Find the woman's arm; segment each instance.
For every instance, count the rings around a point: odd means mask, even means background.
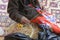
[[[13,20],[20,23],[22,16],[22,15],[18,13],[23,13],[18,10],[19,9],[19,5],[18,0],[9,0],[8,5],[7,12],[9,13],[9,17]]]

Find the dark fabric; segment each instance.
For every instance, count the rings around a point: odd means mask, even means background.
[[[38,40],[60,40],[60,36],[55,34],[50,30],[49,26],[45,25],[46,24],[42,24],[38,26],[42,29],[38,34]]]
[[[37,39],[33,39],[36,40],[60,40],[60,35],[57,35],[52,32],[49,27],[50,26],[44,25],[46,24],[42,24],[38,26],[41,28],[41,29],[39,33],[38,34],[38,38]],[[11,34],[10,34],[4,37],[4,40],[34,40],[31,38],[29,36],[19,33],[13,33]]]
[[[38,6],[40,5],[38,4],[37,3],[36,0],[9,0],[7,10],[8,8],[7,12],[9,13],[9,17],[13,20],[15,20],[15,21],[20,23],[22,16],[24,16],[28,18],[30,20],[36,16],[37,15],[39,15],[37,11],[36,12],[35,8],[30,7],[27,5],[31,3],[33,5],[37,4]],[[26,9],[28,10],[25,10]]]
[[[6,36],[5,36],[4,40],[33,40],[31,38],[23,34],[19,33],[12,33],[14,34],[10,34]]]

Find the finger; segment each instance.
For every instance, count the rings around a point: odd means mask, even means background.
[[[24,19],[23,24],[27,24],[31,22],[29,20],[25,20]]]
[[[30,20],[26,19],[26,21],[25,19],[26,23],[30,23]]]

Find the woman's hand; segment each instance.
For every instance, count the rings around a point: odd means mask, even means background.
[[[30,19],[29,21],[26,17],[22,17],[21,19],[21,23],[24,24],[30,23]]]

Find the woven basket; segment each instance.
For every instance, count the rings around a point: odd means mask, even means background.
[[[38,37],[39,27],[38,29],[37,25],[31,24],[23,24],[25,25],[17,23],[12,23],[14,24],[11,24],[8,28],[6,33],[8,34],[12,33],[16,33],[17,32],[22,33],[29,36],[34,39],[36,39]]]

